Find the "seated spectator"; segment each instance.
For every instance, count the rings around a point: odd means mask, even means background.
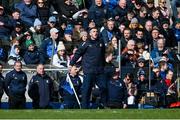
[[[11,35],[12,39],[17,39],[15,38],[21,36],[22,33],[23,35],[23,27],[21,23],[19,22],[17,22],[15,26],[13,32],[12,30]]]
[[[145,44],[145,40],[146,41],[144,37],[144,30],[142,29],[137,29],[135,33],[136,33],[134,38],[133,38],[136,42],[136,44],[141,43]]]
[[[100,27],[99,28],[104,25],[103,24],[103,23],[106,18],[108,18],[108,13],[109,15],[108,9],[102,4],[102,0],[95,0],[95,3],[93,4],[92,5],[89,9],[88,13],[88,17],[90,20],[94,20],[94,21],[96,25],[96,27]]]
[[[21,17],[21,18],[24,24],[27,28],[33,26],[33,24],[36,17],[37,19],[37,7],[32,0],[22,0],[22,2],[15,4],[15,8],[20,10],[21,14],[20,13]]]
[[[20,48],[21,50],[20,46],[16,45],[15,44],[14,49],[10,54],[8,58],[8,64],[11,65],[15,65],[13,64],[17,61],[20,61],[24,66],[25,64],[25,63],[23,59],[20,55]]]
[[[141,0],[134,0],[136,1],[131,3],[133,3],[133,7],[132,5],[134,13],[137,15],[140,11],[141,8],[144,4],[145,3]]]
[[[170,13],[167,7],[166,6],[166,0],[158,0],[159,7],[158,5],[157,9],[158,8],[160,12],[160,17],[163,18],[170,18]]]
[[[159,40],[158,38],[157,44],[157,48],[154,48],[151,53],[151,56],[155,64],[157,64],[163,55],[164,54],[166,54],[169,60],[169,62],[173,62],[174,60],[170,51],[170,50],[165,48],[165,43],[164,38],[160,38]]]
[[[163,36],[164,36],[165,40],[165,47],[173,47],[177,46],[177,44],[175,36],[173,31],[170,27],[170,24],[169,19],[165,18],[164,19],[163,18],[161,22],[162,26],[162,29],[160,31]]]
[[[122,50],[126,47],[128,42],[131,38],[131,30],[129,28],[125,28],[123,32],[123,35],[120,40],[121,42],[121,50]]]
[[[180,40],[180,18],[175,21],[175,26],[173,32],[174,30],[175,39],[176,37],[176,42],[179,42]]]
[[[12,18],[10,19],[11,21],[12,26],[15,27],[17,23],[19,23],[23,26],[24,26],[20,16],[21,13],[19,9],[16,9],[12,11]]]
[[[69,63],[69,57],[66,55],[65,50],[66,50],[64,45],[62,41],[60,41],[57,48],[57,53],[53,56],[53,60],[52,64],[57,67],[61,68],[66,67],[68,67]]]
[[[37,47],[40,48],[40,46],[42,43],[45,37],[44,29],[42,27],[42,23],[38,18],[36,19],[35,19],[34,23],[34,27],[35,33],[34,31],[32,35],[34,40],[34,41]]]
[[[128,28],[131,21],[133,19],[135,15],[133,11],[131,10],[132,11],[128,11],[126,15],[127,16],[124,16],[120,18],[119,18],[118,22],[116,20],[116,24],[118,24],[119,21],[120,24],[124,24],[126,28],[127,27]]]
[[[56,28],[57,23],[57,19],[53,16],[50,16],[47,23],[49,24],[46,26],[45,27],[45,37],[50,37],[50,33],[49,32],[52,28]]]
[[[109,18],[106,23],[107,23],[106,27],[105,25],[104,28],[101,33],[102,40],[103,40],[106,47],[108,44],[111,40],[114,34],[115,35],[116,34],[115,25],[115,20],[114,22],[113,18]]]
[[[160,37],[161,37],[165,38],[160,34],[159,27],[158,29],[155,25],[155,28],[154,26],[151,33],[152,37],[151,44],[151,48],[157,48],[157,42]]]
[[[35,45],[32,40],[28,40],[27,42],[26,40],[26,45],[27,49],[24,55],[24,60],[27,66],[28,65],[37,64],[41,64],[45,63],[45,59],[44,59],[42,54],[39,52],[35,46]]]
[[[161,20],[162,18],[160,16],[160,12],[158,8],[154,8],[152,11],[151,20],[153,22],[153,26],[155,26],[159,28],[161,28]]]
[[[46,4],[45,0],[37,0],[36,5],[37,3],[37,11],[38,17],[40,20],[41,22],[42,20],[42,25],[46,25],[49,17],[50,17],[50,9]]]
[[[142,29],[144,27],[139,23],[137,18],[133,18],[130,23],[129,27],[131,31],[131,34],[134,39],[136,32],[137,29]]]
[[[137,18],[139,22],[139,24],[140,22],[143,27],[144,27],[147,20],[147,11],[146,7],[142,6],[144,7],[141,7],[138,14],[137,13]]]
[[[58,32],[59,32],[56,28],[52,28],[50,31],[50,37],[46,38],[42,43],[40,49],[43,54],[43,55],[46,60],[46,62],[49,62],[50,59],[52,62],[53,55],[57,53],[57,47],[58,43],[57,42],[58,36]]]
[[[145,60],[146,61],[150,59],[150,54],[145,48],[144,44],[142,43],[137,43],[136,46],[137,44],[137,48],[136,52],[137,50],[137,55],[140,57],[144,58]]]
[[[145,5],[147,9],[147,15],[149,19],[152,15],[152,12],[155,7],[155,3],[154,0],[147,0],[146,3],[146,5]]]

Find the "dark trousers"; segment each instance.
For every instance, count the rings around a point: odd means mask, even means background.
[[[9,96],[9,108],[12,109],[25,109],[25,105],[26,101],[25,96]]]
[[[102,74],[94,74],[90,73],[92,74],[84,74],[84,77],[82,89],[82,108],[86,109],[89,108],[90,98],[92,90],[92,87],[96,86],[95,85],[95,84],[99,87],[100,91],[100,96],[101,98],[100,103],[103,103],[101,104],[106,105],[106,97],[107,91],[106,87],[107,89],[106,85],[107,87],[106,79],[104,79],[104,75]]]

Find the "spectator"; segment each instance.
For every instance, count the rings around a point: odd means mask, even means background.
[[[113,18],[109,18],[107,21],[107,26],[105,26],[101,33],[102,38],[104,42],[105,46],[107,46],[107,45],[111,40],[114,34],[115,35],[116,34],[115,25],[115,20],[114,22]]]
[[[157,27],[153,27],[152,34],[151,32],[152,38],[151,42],[152,40],[151,44],[151,48],[157,48],[157,42],[160,37],[164,37],[161,35],[160,34],[159,29]]]
[[[64,45],[62,41],[60,41],[57,48],[57,52],[53,57],[53,63],[52,64],[57,67],[61,68],[66,67],[68,67],[69,63],[69,57],[66,55],[65,50],[66,50]]]
[[[133,11],[128,11],[126,16],[121,17],[119,20],[120,23],[124,25],[126,25],[124,26],[128,28],[131,21],[134,17],[135,15]],[[119,24],[117,22],[116,20],[116,24]]]
[[[46,5],[45,0],[37,0],[36,5],[37,3],[37,11],[38,17],[40,20],[41,22],[42,20],[42,25],[46,25],[48,20],[48,18],[49,18],[51,13],[50,12],[50,8]]]
[[[59,91],[61,96],[63,100],[63,108],[68,109],[75,109],[79,108],[78,102],[77,101],[77,97],[76,99],[75,94],[73,90],[72,91],[72,86],[71,86],[69,81],[71,80],[72,84],[77,95],[78,99],[80,99],[81,91],[82,87],[82,83],[81,78],[78,73],[79,73],[79,70],[75,64],[71,69],[69,73],[64,77],[60,80]]]
[[[159,9],[155,8],[154,8],[152,12],[151,21],[153,22],[153,26],[155,26],[161,29],[161,22],[160,13]]]
[[[173,32],[174,30],[175,39],[176,37],[176,42],[179,42],[180,40],[180,19],[177,19],[175,22],[175,26]]]
[[[12,39],[16,39],[16,37],[20,37],[23,33],[23,27],[21,23],[19,22],[18,21],[14,27],[14,29],[11,34]]]
[[[159,9],[160,13],[160,17],[163,18],[170,18],[170,13],[167,7],[166,6],[166,0],[160,0],[158,1],[159,5],[157,8]]]
[[[142,29],[144,27],[139,23],[137,18],[133,18],[131,21],[130,26],[129,24],[130,31],[131,29],[131,34],[134,39],[136,32],[137,29]]]
[[[146,48],[150,47],[148,46],[152,44],[152,39],[153,41],[152,34],[153,33],[151,33],[153,29],[152,21],[151,20],[147,20],[145,24],[144,36],[146,41],[145,42],[145,48]]]
[[[125,28],[123,34],[123,35],[120,40],[121,42],[121,50],[123,50],[126,46],[128,42],[131,38],[131,30],[129,28]]]
[[[127,3],[127,0],[121,0],[118,2],[118,6],[113,10],[113,14],[116,21],[117,20],[126,15],[129,10]]]
[[[22,24],[22,21],[20,15],[21,13],[19,9],[16,9],[12,11],[12,15],[11,22],[13,23],[11,23],[14,28],[18,22],[19,25],[19,23]],[[23,24],[22,26],[24,26]]]
[[[72,37],[74,41],[75,42],[73,43],[78,45],[80,42],[80,32],[83,28],[82,27],[82,21],[78,20],[77,19],[74,23],[74,28],[72,32]]]
[[[25,108],[25,104],[26,100],[25,94],[27,82],[27,77],[26,73],[22,71],[22,63],[20,61],[16,61],[14,64],[14,70],[11,71],[6,74],[5,81],[5,91],[9,98],[9,108],[14,109],[23,109]]]
[[[60,10],[61,8],[61,13],[62,17],[68,21],[72,20],[73,13],[74,15],[78,10],[76,6],[72,3],[72,0],[64,0],[64,2],[65,3],[61,4]]]
[[[55,17],[54,16],[50,16],[52,17],[49,17],[48,24],[49,25],[45,27],[45,37],[50,37],[49,31],[53,28],[56,28],[57,21]]]
[[[147,20],[147,11],[146,7],[142,6],[144,7],[141,7],[137,15],[137,20],[138,18],[139,23],[142,23],[140,24],[144,27]]]
[[[11,65],[15,65],[13,64],[17,62],[15,61],[21,61],[21,64],[25,65],[25,63],[23,57],[21,57],[20,52],[21,49],[20,46],[16,45],[14,46],[14,50],[12,50],[9,56],[8,60],[8,64]]]
[[[41,54],[35,46],[35,45],[32,40],[28,40],[27,42],[26,40],[26,45],[27,49],[24,55],[24,60],[26,64],[27,65],[38,64],[42,63],[41,64],[45,63],[45,61],[42,54]]]
[[[176,42],[173,30],[170,28],[170,24],[169,19],[164,18],[164,20],[163,18],[161,23],[162,25],[162,29],[160,31],[163,36],[164,36],[165,40],[165,47],[169,47],[173,48],[173,47],[177,46],[177,42]]]
[[[95,1],[94,5],[93,3],[88,12],[88,17],[90,20],[94,20],[94,21],[96,25],[96,27],[100,27],[99,28],[102,26],[105,19],[109,17],[108,16],[109,13],[106,7],[102,4],[102,0],[95,0]]]
[[[134,4],[133,2],[133,8],[134,6],[133,10],[136,15],[140,12],[140,10],[143,5],[144,4],[142,0],[135,0]]]
[[[151,53],[151,56],[155,64],[158,63],[161,58],[163,54],[166,54],[169,59],[169,60],[173,62],[174,60],[172,57],[171,52],[167,49],[165,47],[165,42],[163,38],[159,38],[161,39],[158,39],[157,44],[157,48],[154,48]]]
[[[20,10],[20,14],[22,15],[20,15],[22,20],[24,24],[24,26],[25,24],[27,28],[33,26],[33,24],[36,17],[37,19],[37,7],[33,2],[32,0],[22,0],[22,2],[15,4],[15,8]]]
[[[44,30],[42,26],[42,23],[37,17],[34,22],[34,30],[35,30],[32,35],[33,38],[37,47],[40,48],[40,46],[42,43],[45,37],[45,35]]]
[[[155,7],[154,4],[154,0],[148,0],[146,1],[147,15],[149,19],[152,15],[152,12]]]
[[[127,90],[128,98],[127,97],[127,102],[128,108],[135,108],[136,106],[136,102],[135,104],[137,92],[137,87],[134,83],[134,77],[132,73],[127,73],[125,76],[124,80],[123,80],[126,86]]]
[[[43,55],[46,60],[47,63],[49,60],[52,60],[53,55],[57,53],[57,47],[58,43],[57,45],[58,33],[59,32],[56,28],[52,28],[50,31],[50,37],[46,38],[42,44],[41,45],[40,49],[43,54]]]
[[[45,73],[44,69],[44,65],[40,64],[37,67],[37,72],[31,79],[29,85],[28,93],[31,98],[33,101],[33,108],[38,109],[49,109],[51,108],[50,103],[52,99],[53,86],[53,82],[51,78]]]
[[[87,31],[81,31],[80,34],[80,38],[81,40],[79,41],[83,42],[87,41],[88,37],[88,35]]]
[[[140,57],[144,58],[145,60],[146,61],[150,59],[150,54],[145,48],[144,44],[142,43],[137,43],[136,46],[137,44],[137,48],[136,52],[137,50],[137,55]]]
[[[145,44],[146,39],[145,41],[144,36],[144,30],[142,29],[137,29],[136,32],[134,40],[136,41],[136,44],[141,43]]]
[[[105,82],[103,82],[103,77],[104,59],[104,49],[105,49],[102,42],[100,41],[98,37],[98,33],[97,28],[92,28],[89,33],[90,37],[90,39],[79,47],[73,58],[70,63],[70,66],[73,66],[82,55],[82,66],[84,74],[84,79],[82,91],[82,108],[89,108],[89,102],[90,98],[91,90],[95,83],[97,84],[100,89],[101,97],[101,103],[104,105],[106,105],[106,94],[105,90],[106,90]]]

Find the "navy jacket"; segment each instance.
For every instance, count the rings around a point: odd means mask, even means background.
[[[24,55],[24,60],[26,64],[36,64],[43,63],[41,64],[45,63],[45,60],[43,56],[38,50],[36,50],[32,51],[34,52],[30,51],[27,50]]]
[[[111,80],[113,79],[109,80],[108,85],[108,103],[120,103],[124,102],[122,103],[127,104],[127,95],[128,97],[127,93],[127,89],[124,82],[123,81],[118,79],[119,80]]]
[[[37,17],[37,6],[33,4],[29,5],[27,5],[23,2],[21,2],[16,4],[15,3],[15,8],[19,9],[21,13],[21,18],[24,24],[30,27],[31,26],[33,26],[34,21]]]
[[[105,62],[105,48],[103,42],[99,40],[89,40],[85,42],[80,45],[73,58],[70,63],[71,66],[77,63],[76,62],[82,55],[82,64],[83,72],[86,73],[103,73],[104,66]]]
[[[37,106],[33,106],[33,107],[37,107],[44,108],[48,107],[50,102],[52,99],[53,86],[53,82],[51,78],[47,75],[46,74],[43,76],[42,76],[38,74],[37,74],[33,76],[29,84],[28,95],[29,93],[29,95],[32,99],[34,103],[38,103],[38,105]]]
[[[66,100],[69,101],[76,101],[75,95],[73,91],[70,86],[69,82],[67,81],[67,77],[63,77],[60,81],[59,88],[60,95],[62,96],[64,101]],[[81,94],[81,89],[82,83],[80,78],[77,74],[77,76],[73,76],[75,77],[69,75],[75,90],[78,96]]]
[[[26,73],[22,71],[18,72],[14,69],[15,70],[13,70],[6,74],[5,81],[5,90],[8,96],[15,96],[24,97],[26,89],[27,81],[27,77]]]

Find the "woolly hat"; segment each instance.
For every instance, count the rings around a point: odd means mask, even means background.
[[[66,30],[65,29],[64,34],[67,34],[72,35],[72,31],[70,30]]]
[[[32,40],[26,40],[26,42],[25,43],[27,48],[31,45],[33,45],[34,44]]]
[[[34,27],[39,26],[43,25],[42,24],[42,23],[37,17],[34,22]]]
[[[57,51],[64,50],[65,50],[65,47],[62,41],[60,41],[57,48]]]
[[[131,24],[138,24],[138,19],[137,18],[133,18],[131,21]]]
[[[82,31],[81,33],[80,31],[80,38],[81,38],[85,35],[87,35],[87,32],[86,31]]]

